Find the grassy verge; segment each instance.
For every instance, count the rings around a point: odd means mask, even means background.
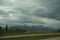
[[[38,40],[47,38],[56,37],[60,36],[60,35],[47,35],[45,36],[34,36],[22,37],[11,38],[1,39],[2,40]]]
[[[15,30],[11,29],[7,30],[4,29],[0,30],[0,36],[4,36],[15,35],[19,35],[30,34],[40,34],[51,33],[59,33],[55,30],[28,30],[16,29]]]

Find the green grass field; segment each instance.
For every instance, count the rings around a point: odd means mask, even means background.
[[[1,30],[0,31],[0,35],[2,36],[13,35],[17,35],[28,34],[40,34],[51,33],[59,33],[55,30],[17,30],[19,29],[14,30],[10,29],[6,31],[5,29]]]
[[[38,40],[47,38],[56,37],[60,36],[60,35],[47,35],[45,36],[34,36],[22,37],[11,38],[1,39],[2,40]]]

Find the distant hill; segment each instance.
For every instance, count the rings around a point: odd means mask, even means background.
[[[31,30],[60,30],[58,28],[50,27],[45,27],[42,25],[37,25],[33,26],[35,25],[30,26],[26,25],[14,25],[16,26],[11,26],[8,28],[15,29],[20,29]]]

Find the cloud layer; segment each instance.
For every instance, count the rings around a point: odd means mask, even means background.
[[[23,23],[27,23],[36,24],[40,23],[38,24],[48,24],[46,25],[53,23],[54,25],[56,21],[57,23],[60,22],[60,0],[0,0],[0,24],[13,24],[17,23],[15,24],[19,23],[17,24]],[[57,24],[56,23],[56,25],[57,25]]]

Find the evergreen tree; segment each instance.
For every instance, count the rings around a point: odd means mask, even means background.
[[[0,26],[0,36],[2,36],[2,28]]]
[[[6,23],[6,32],[8,29],[8,27]]]
[[[2,28],[0,26],[0,32]]]

